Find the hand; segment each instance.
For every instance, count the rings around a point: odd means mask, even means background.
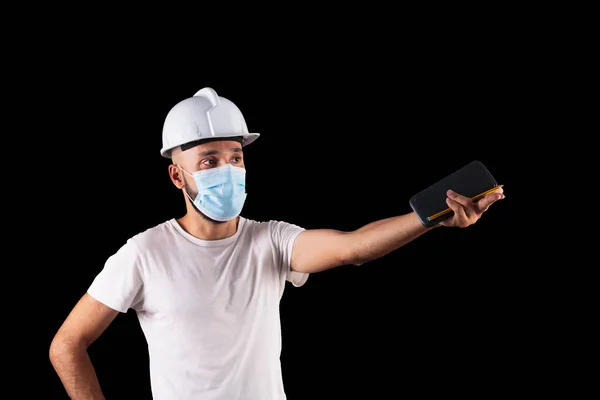
[[[441,222],[440,225],[448,227],[459,227],[464,228],[476,223],[485,211],[494,203],[505,198],[502,187],[497,189],[497,190],[485,196],[477,201],[474,201],[469,198],[449,190],[447,193],[447,197],[446,201],[450,209],[454,212],[453,216]]]

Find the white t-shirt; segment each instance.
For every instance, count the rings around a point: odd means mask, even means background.
[[[279,307],[286,280],[298,287],[306,282],[308,274],[290,271],[291,250],[295,239],[304,229],[292,224],[278,221],[258,222],[240,217],[237,232],[232,237],[213,241],[200,240],[188,234],[173,218],[132,237],[108,260],[89,288],[88,294],[110,307],[123,313],[135,309],[148,344],[152,393],[155,400],[285,400],[280,360],[281,338]]]

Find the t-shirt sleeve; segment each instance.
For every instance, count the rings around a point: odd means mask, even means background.
[[[142,273],[140,263],[139,251],[134,241],[130,239],[115,253],[107,259],[103,268],[95,278],[88,290],[88,294],[109,307],[123,313],[127,312],[129,308],[139,310],[142,306]]]
[[[271,234],[282,268],[282,272],[285,276],[287,281],[291,282],[294,286],[299,287],[303,285],[307,281],[309,274],[291,270],[291,256],[294,243],[298,235],[305,230],[305,229],[296,225],[280,221],[271,221]]]

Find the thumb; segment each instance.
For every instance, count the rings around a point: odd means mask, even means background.
[[[476,203],[477,208],[480,213],[487,211],[488,208],[494,203],[499,200],[501,200],[505,197],[503,193],[499,193],[495,192],[496,193],[492,193],[485,196]]]

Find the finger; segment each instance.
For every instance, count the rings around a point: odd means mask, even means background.
[[[474,205],[473,201],[469,198],[465,196],[459,194],[451,190],[447,190],[447,197],[463,206],[462,207],[463,213],[468,217],[472,217],[475,211],[474,209]]]
[[[468,225],[469,219],[465,211],[465,207],[460,203],[451,199],[447,197],[446,202],[448,206],[454,213],[454,217],[456,220],[458,226],[464,226]]]
[[[488,208],[494,203],[499,200],[501,200],[505,198],[505,194],[498,192],[494,192],[485,196],[476,203],[476,207],[478,212],[481,213],[487,211]]]

